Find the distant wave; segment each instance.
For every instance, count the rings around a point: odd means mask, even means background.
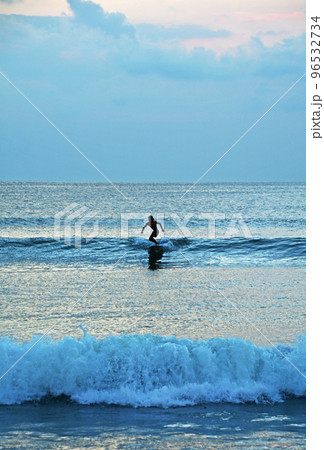
[[[187,265],[188,261],[184,255],[195,264],[203,266],[273,266],[288,265],[301,266],[305,264],[306,246],[305,238],[293,238],[266,238],[249,239],[239,238],[217,239],[185,238],[161,239],[165,252],[163,261],[169,264]],[[113,264],[127,252],[127,264],[138,264],[139,259],[143,259],[146,250],[153,244],[146,239],[138,237],[132,237],[128,239],[112,238],[94,238],[88,243],[84,238],[81,243],[81,249],[75,249],[73,239],[70,245],[62,240],[58,241],[51,238],[37,237],[33,238],[0,238],[0,256],[2,262],[23,261],[34,261],[52,264],[70,264],[76,262],[91,264]]]
[[[66,396],[72,400],[82,404],[103,403],[107,404],[151,407],[156,406],[166,407],[190,405],[214,402],[232,402],[236,403],[251,402],[282,402],[288,397],[305,397],[305,378],[277,351],[271,347],[259,347],[243,339],[223,338],[215,338],[198,341],[153,335],[131,335],[111,336],[100,340],[86,335],[80,341],[69,336],[55,343],[50,340],[42,340],[8,373],[0,381],[0,404],[9,405],[55,397]],[[29,343],[20,344],[7,337],[0,339],[0,376],[37,341],[37,336]],[[304,374],[305,370],[305,337],[301,337],[292,346],[278,345],[279,350]]]

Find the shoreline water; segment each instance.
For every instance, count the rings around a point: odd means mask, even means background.
[[[109,406],[84,406],[75,404],[62,399],[33,403],[16,406],[0,406],[0,436],[2,448],[22,448],[26,447],[43,448],[85,448],[124,448],[138,445],[143,449],[162,448],[210,448],[215,447],[223,449],[230,448],[278,448],[278,441],[281,448],[305,448],[305,425],[306,407],[304,399],[287,400],[283,403],[263,405],[247,404],[214,404],[164,409],[156,408],[136,408]]]

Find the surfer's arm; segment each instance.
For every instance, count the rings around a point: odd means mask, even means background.
[[[163,233],[164,231],[164,230],[161,224],[162,223],[157,222],[158,226],[159,224]]]
[[[143,227],[141,233],[143,233],[144,229],[149,225],[148,221]]]

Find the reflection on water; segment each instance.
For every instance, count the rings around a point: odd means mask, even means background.
[[[149,265],[149,269],[152,270],[156,270],[158,269],[160,265],[160,261],[162,260],[163,254],[163,249],[160,247],[162,246],[153,246],[148,249],[148,253],[149,257],[148,256]]]
[[[14,336],[22,342],[50,328],[54,338],[61,338],[67,335],[80,338],[83,334],[78,325],[82,322],[93,336],[104,338],[111,334],[144,334],[149,333],[193,339],[206,339],[214,337],[240,337],[260,345],[270,345],[234,308],[215,288],[219,289],[230,301],[239,307],[243,314],[274,343],[292,344],[296,335],[305,334],[305,268],[204,268],[203,277],[200,268],[174,268],[166,270],[148,270],[148,257],[146,253],[143,263],[134,268],[126,267],[111,268],[107,267],[89,268],[67,267],[63,270],[53,271],[50,266],[37,266],[37,270],[29,270],[18,272],[6,272],[1,285],[2,305],[0,316],[3,336]],[[160,269],[168,267],[164,257],[156,263]],[[76,301],[78,306],[67,313],[67,311]],[[92,291],[86,291],[97,282]]]
[[[207,448],[216,447],[221,449],[236,448],[279,448],[305,448],[305,400],[296,399],[273,405],[233,404],[217,404],[188,407],[163,409],[157,408],[138,408],[94,406],[82,406],[68,403],[63,399],[56,401],[49,401],[38,404],[27,404],[11,407],[0,407],[0,438],[4,448],[38,447],[43,448],[106,448],[115,449],[136,446],[146,449],[169,448]]]

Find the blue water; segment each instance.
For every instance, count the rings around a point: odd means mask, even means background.
[[[306,248],[305,238],[265,238],[247,239],[243,238],[213,239],[182,238],[174,239],[163,238],[158,240],[163,246],[165,252],[162,267],[183,266],[189,266],[191,262],[200,267],[209,266],[220,266],[224,267],[237,266],[305,266]],[[0,240],[0,256],[3,263],[8,262],[31,263],[39,262],[51,265],[57,265],[72,264],[76,262],[85,266],[90,265],[112,265],[127,252],[127,265],[137,265],[139,258],[144,257],[152,244],[143,238],[128,238],[130,239],[110,238],[94,238],[89,242],[81,239],[82,251],[73,245],[67,245],[63,240],[59,242],[50,238],[30,238],[14,239],[6,238]]]
[[[42,435],[32,421],[28,425],[33,431],[28,441],[30,446],[45,445],[49,435],[58,442],[66,426],[74,446],[87,445],[78,435],[91,436],[97,446],[112,446],[112,442],[105,433],[105,426],[100,432],[80,421],[80,428],[72,421],[63,422],[57,411],[75,411],[76,415],[97,417],[100,423],[107,413],[107,429],[121,445],[141,445],[145,448],[154,448],[152,435],[158,446],[170,445],[170,436],[179,448],[213,446],[216,441],[225,448],[238,442],[251,448],[260,442],[267,448],[280,442],[291,447],[303,447],[305,430],[305,186],[301,183],[213,183],[199,185],[181,199],[189,184],[118,184],[127,201],[109,185],[78,183],[0,183],[1,193],[0,228],[1,325],[0,356],[0,417],[12,417],[15,428],[6,424],[0,431],[8,447],[21,447],[22,434],[16,433],[36,405],[40,412],[35,421],[45,427]],[[163,248],[163,257],[155,258],[149,252],[148,232],[139,233],[150,212],[162,222],[166,231],[157,237]],[[59,236],[55,227],[55,217],[67,208],[73,208],[75,218],[61,219]],[[153,417],[162,424],[158,434],[156,425],[142,423],[143,408],[149,408]],[[129,418],[123,424],[134,428],[134,438],[120,427],[119,414]],[[94,215],[79,224],[85,211]],[[213,228],[206,214],[216,217]],[[117,408],[136,408],[134,414]],[[122,225],[127,216],[127,236]],[[170,411],[166,421],[163,411],[166,407]],[[98,411],[98,405],[107,409]]]

